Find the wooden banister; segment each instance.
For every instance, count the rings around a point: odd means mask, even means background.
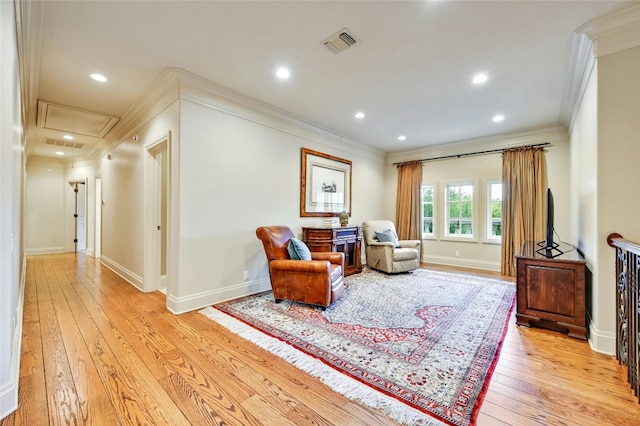
[[[616,298],[616,325],[617,329],[616,338],[616,356],[620,364],[626,369],[628,381],[637,398],[640,394],[640,285],[638,281],[640,274],[640,245],[634,242],[626,240],[620,234],[612,233],[607,238],[607,243],[616,250],[616,281],[617,285]]]

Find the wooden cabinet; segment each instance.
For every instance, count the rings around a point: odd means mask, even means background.
[[[535,252],[537,246],[533,243],[525,243],[516,255],[517,267],[517,306],[516,317],[518,325],[533,326],[564,332],[568,332],[569,336],[586,340],[587,336],[586,327],[586,290],[591,277],[585,261],[576,250],[568,247],[566,253],[554,258],[548,258]]]
[[[332,252],[330,251],[343,252],[345,255],[345,276],[351,275],[362,271],[361,251],[362,231],[362,227],[358,226],[345,226],[343,227],[303,227],[303,240],[312,252]]]

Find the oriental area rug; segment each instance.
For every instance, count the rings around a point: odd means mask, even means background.
[[[294,302],[275,303],[272,293],[268,292],[222,303],[203,309],[201,313],[255,344],[277,355],[298,368],[318,377],[333,390],[365,405],[378,409],[399,423],[411,425],[469,425],[474,423],[497,361],[514,300],[515,284],[506,280],[421,269],[406,274],[388,275],[365,268],[362,273],[345,278],[347,289],[341,298],[325,310]]]

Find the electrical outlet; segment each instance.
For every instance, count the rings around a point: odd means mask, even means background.
[[[460,253],[459,251],[455,251],[455,256],[458,257],[459,257]]]
[[[244,271],[244,279],[245,281],[249,280],[249,271]]]

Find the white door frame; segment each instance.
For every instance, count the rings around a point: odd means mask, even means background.
[[[95,218],[94,223],[95,227],[94,234],[94,258],[101,258],[101,242],[102,220],[102,178],[99,176],[95,176],[95,207],[94,216]]]
[[[171,168],[171,135],[170,131],[167,135],[145,146],[145,161],[144,165],[145,173],[144,198],[144,267],[143,292],[149,292],[167,288],[171,285],[169,277],[171,269],[170,255],[172,198],[170,189],[172,177]],[[159,231],[159,224],[161,220],[161,202],[160,193],[161,185],[160,176],[161,170],[155,155],[164,150],[166,156],[167,172],[167,195],[166,243],[167,247],[165,263],[166,267],[166,275],[161,276],[161,235]]]
[[[85,178],[70,179],[66,181],[72,189],[72,192],[67,202],[68,209],[72,211],[71,213],[66,213],[67,216],[71,215],[71,222],[72,224],[69,228],[69,235],[64,236],[66,241],[70,236],[72,242],[65,241],[65,247],[69,244],[68,252],[75,252],[77,248],[77,244],[73,241],[73,237],[77,238],[76,231],[77,233],[77,220],[73,216],[76,212],[74,207],[76,202],[75,184],[80,184],[84,185],[85,196],[84,203],[85,220],[84,233],[83,237],[85,242],[85,253],[87,244],[88,230],[86,224],[88,220],[87,213],[88,215],[88,180],[85,176]]]

